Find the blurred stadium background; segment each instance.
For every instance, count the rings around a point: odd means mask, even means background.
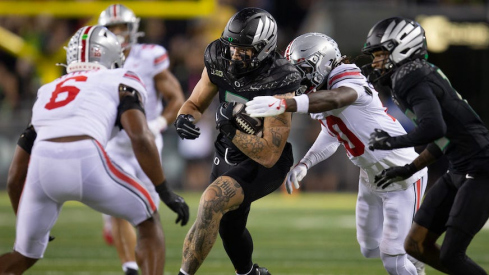
[[[14,233],[14,219],[5,191],[7,173],[18,136],[29,122],[33,103],[39,86],[62,75],[64,68],[54,64],[65,62],[65,52],[63,48],[74,31],[83,25],[95,24],[100,12],[112,3],[121,3],[132,9],[141,20],[140,30],[147,34],[138,41],[163,45],[170,53],[171,70],[178,78],[187,97],[199,79],[203,66],[203,54],[207,44],[219,37],[228,19],[239,9],[252,6],[267,9],[276,19],[279,26],[279,50],[283,51],[289,42],[299,34],[312,31],[325,33],[337,41],[343,54],[353,57],[358,56],[371,26],[379,20],[393,16],[402,16],[415,19],[426,29],[430,62],[439,66],[451,81],[453,86],[463,95],[487,124],[489,120],[489,17],[489,2],[482,0],[240,0],[96,1],[84,0],[49,1],[1,0],[0,6],[0,252],[8,251],[13,243]],[[358,169],[349,162],[341,147],[331,158],[312,168],[303,182],[300,195],[289,198],[279,192],[257,204],[257,216],[249,220],[257,231],[257,256],[275,264],[273,271],[283,274],[383,274],[380,262],[362,259],[355,241],[354,224],[354,203],[358,180]],[[61,237],[48,249],[45,265],[30,274],[118,274],[118,265],[114,250],[107,250],[100,237],[101,223],[99,214],[76,205],[68,207],[55,228]],[[203,133],[196,141],[181,141],[171,126],[164,134],[165,146],[163,154],[164,166],[169,181],[174,187],[190,197],[195,216],[199,193],[208,184],[215,131],[212,111],[207,111],[207,117],[199,123]],[[299,160],[313,143],[319,130],[319,125],[304,115],[295,115],[290,140],[294,145],[295,161]],[[181,240],[188,229],[179,229],[172,224],[170,215],[167,229],[168,239],[168,272],[175,272],[180,260]],[[233,270],[218,242],[202,274],[225,274],[215,270]],[[471,255],[489,269],[488,233],[484,230],[473,245],[475,253]],[[413,126],[392,102],[387,93],[380,91],[388,112],[400,120],[408,132]],[[446,170],[446,161],[442,160],[430,167],[429,186]],[[56,269],[56,259],[68,258],[63,264],[74,268]],[[83,234],[68,241],[69,234]],[[67,225],[73,219],[84,224]],[[358,59],[359,64],[365,63],[368,59]],[[353,223],[345,228],[340,224]],[[270,216],[280,220],[275,223]],[[316,269],[305,268],[309,264]]]

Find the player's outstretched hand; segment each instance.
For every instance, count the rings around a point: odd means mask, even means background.
[[[369,140],[369,149],[373,151],[375,149],[388,150],[392,149],[391,142],[390,144],[389,140],[391,137],[386,131],[379,129],[375,129],[371,134]]]
[[[266,117],[279,115],[285,112],[287,106],[285,99],[281,99],[271,96],[258,96],[253,98],[253,100],[247,102],[245,111],[252,117]]]
[[[186,225],[189,219],[189,208],[184,199],[180,196],[173,192],[167,184],[166,179],[163,183],[155,187],[156,191],[163,202],[173,211],[178,214],[176,221],[177,225],[181,221],[182,226]]]
[[[416,172],[416,168],[410,164],[406,164],[405,166],[401,166],[393,167],[386,169],[381,172],[374,177],[374,182],[379,188],[380,186],[383,190],[391,184],[398,181],[404,180],[412,176]]]
[[[299,189],[300,187],[299,183],[307,174],[307,166],[303,163],[299,163],[287,174],[286,183],[286,189],[289,194],[292,194],[293,190],[292,184],[294,185],[295,189]]]
[[[195,125],[194,123],[195,119],[192,115],[184,114],[180,114],[174,123],[174,125],[179,136],[183,139],[195,139],[199,137],[200,135],[200,128]]]

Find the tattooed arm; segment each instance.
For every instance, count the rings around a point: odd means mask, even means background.
[[[264,118],[263,136],[262,138],[252,135],[246,134],[237,130],[236,134],[232,141],[242,152],[255,161],[268,168],[273,167],[280,157],[284,148],[290,132],[291,122],[291,113],[287,112],[276,116]],[[293,93],[283,95],[283,97],[289,97],[293,95]]]

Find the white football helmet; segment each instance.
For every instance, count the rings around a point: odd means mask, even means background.
[[[111,5],[103,11],[101,13],[98,20],[98,24],[107,27],[112,25],[123,24],[127,24],[128,28],[128,33],[124,34],[121,36],[118,35],[119,41],[122,45],[123,49],[129,47],[136,43],[138,38],[145,34],[142,32],[138,32],[140,18],[136,17],[133,11],[121,4],[114,4]],[[129,35],[129,41],[126,41],[125,36]]]
[[[336,64],[338,64],[341,60],[341,54],[337,44],[333,39],[326,35],[319,33],[306,33],[294,39],[287,47],[285,53],[285,58],[290,62],[295,65],[297,69],[301,72],[302,78],[302,84],[307,87],[302,86],[299,93],[308,93],[320,88],[325,82],[329,74]]]
[[[66,56],[67,62],[67,71],[68,73],[76,71],[91,70],[122,68],[125,58],[121,46],[116,36],[105,27],[103,26],[86,26],[79,29],[72,37],[69,42],[68,47],[65,48],[67,52]]]

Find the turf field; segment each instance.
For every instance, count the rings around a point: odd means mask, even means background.
[[[253,236],[255,244],[254,261],[268,268],[272,274],[317,275],[321,274],[352,275],[373,275],[386,274],[379,259],[363,259],[356,242],[354,212],[356,194],[337,194],[327,193],[303,194],[292,196],[280,193],[275,193],[253,204],[248,227]],[[102,238],[102,218],[100,214],[78,203],[69,203],[64,206],[61,215],[51,233],[57,239],[50,243],[44,258],[26,273],[40,275],[87,275],[91,274],[122,275],[120,264],[114,249],[106,245]],[[180,267],[182,244],[189,225],[183,228],[174,224],[175,215],[163,205],[161,215],[166,238],[167,254],[165,275],[176,275]],[[10,251],[14,241],[15,232],[14,227],[15,219],[6,194],[3,190],[0,194],[0,253]],[[219,239],[198,274],[227,275],[235,274],[233,268],[222,247]],[[486,228],[476,236],[468,252],[475,261],[481,263],[485,269],[489,271],[489,230]],[[191,223],[195,217],[200,193],[182,193],[191,207]],[[427,268],[427,275],[442,274],[430,268]]]

